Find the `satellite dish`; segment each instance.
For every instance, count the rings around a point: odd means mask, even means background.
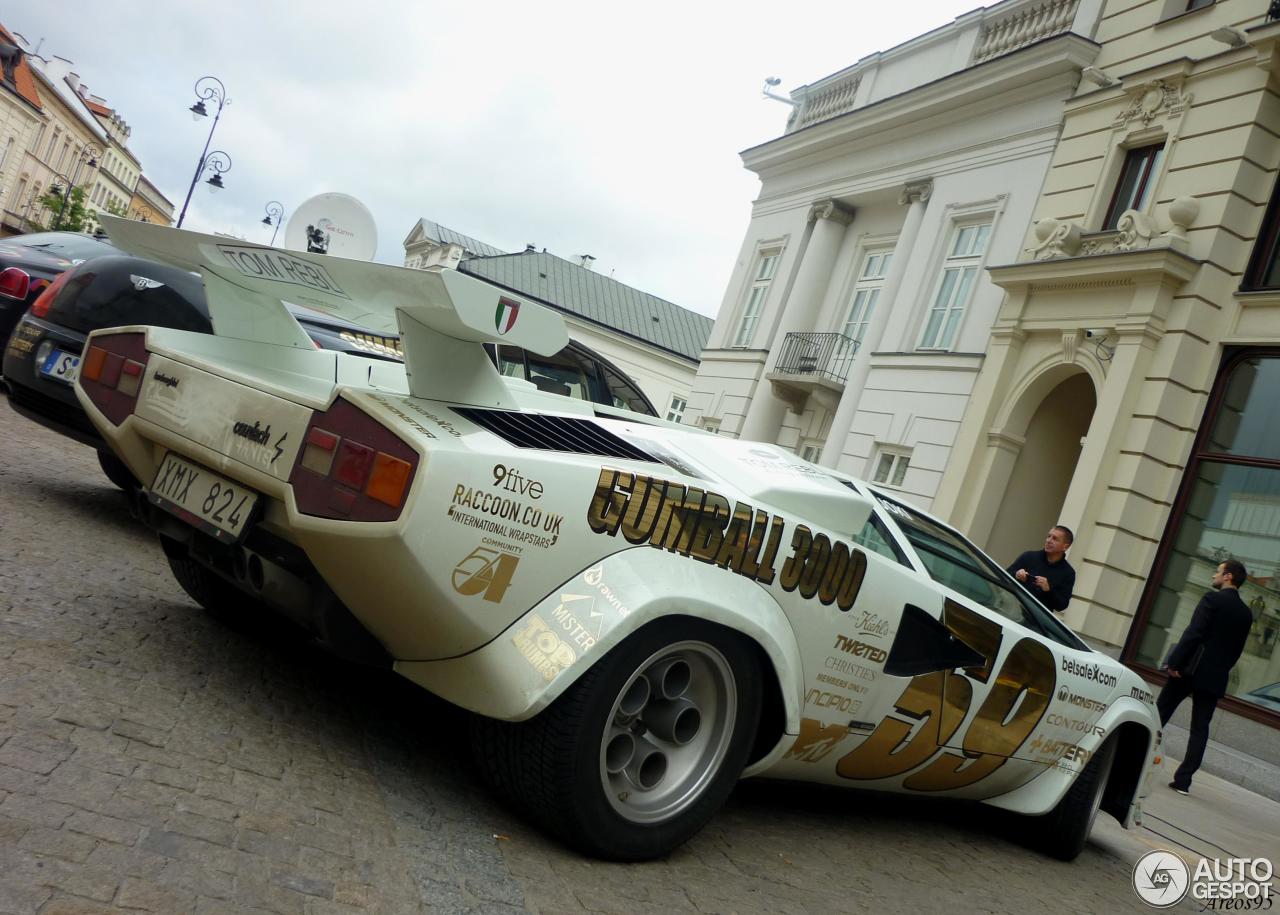
[[[377,234],[372,214],[360,201],[348,195],[339,193],[324,193],[312,197],[304,202],[289,216],[283,247],[294,250],[327,254],[351,259],[371,260],[376,250]]]

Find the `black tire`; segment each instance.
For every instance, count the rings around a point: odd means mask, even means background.
[[[703,621],[678,617],[646,625],[598,661],[546,710],[530,721],[515,724],[477,717],[473,723],[473,745],[478,765],[491,785],[539,826],[574,848],[603,858],[622,861],[647,860],[665,855],[699,832],[723,804],[741,774],[753,744],[761,708],[761,678],[753,645],[739,634]],[[639,679],[672,683],[681,661],[689,668],[687,689],[672,688],[667,695],[648,696],[635,713],[624,712],[628,697],[635,695]],[[675,703],[698,710],[692,730],[672,728],[667,740],[648,722],[669,711]],[[611,754],[618,740],[631,743],[636,771],[611,771],[617,760]],[[662,773],[655,784],[639,787],[653,772],[638,759],[643,753],[662,757]],[[709,696],[722,696],[719,705]]]
[[[1033,844],[1046,854],[1064,861],[1072,861],[1082,852],[1094,824],[1116,752],[1117,742],[1109,738],[1093,755],[1054,809],[1043,816],[1032,819],[1028,825]]]
[[[170,569],[181,588],[202,608],[221,622],[235,629],[244,630],[254,615],[253,610],[265,610],[258,601],[189,556],[182,545],[162,538],[162,544]]]
[[[138,489],[141,485],[126,465],[113,453],[103,450],[98,450],[97,457],[101,468],[109,480],[120,489],[128,493]]]

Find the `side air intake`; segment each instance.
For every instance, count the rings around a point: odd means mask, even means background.
[[[592,420],[572,417],[482,409],[470,407],[454,407],[455,411],[517,447],[618,458],[622,459],[658,463],[657,459],[603,428]]]

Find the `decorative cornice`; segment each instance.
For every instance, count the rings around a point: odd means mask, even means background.
[[[898,201],[900,206],[916,202],[927,203],[932,193],[933,183],[930,179],[918,181],[906,182],[900,191]]]
[[[852,209],[832,198],[828,198],[816,202],[811,205],[808,216],[810,221],[825,219],[830,220],[844,226],[848,225],[853,221],[855,213]]]
[[[1111,286],[1163,284],[1178,287],[1194,276],[1202,262],[1166,245],[1153,246],[1148,248],[1025,262],[989,267],[989,275],[994,283],[1007,291],[1088,288]]]

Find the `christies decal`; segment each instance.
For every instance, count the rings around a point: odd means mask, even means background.
[[[587,515],[588,526],[596,533],[614,537],[620,533],[630,543],[643,544],[707,562],[768,585],[776,579],[784,591],[798,591],[806,599],[816,597],[825,605],[837,604],[842,611],[850,610],[861,587],[867,566],[863,550],[797,523],[790,539],[791,554],[781,563],[780,575],[776,565],[787,522],[781,517],[739,501],[731,508],[727,498],[714,492],[652,477],[603,467]]]

